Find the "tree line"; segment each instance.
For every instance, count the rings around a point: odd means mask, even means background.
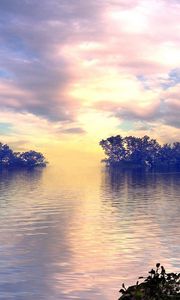
[[[155,140],[146,135],[142,138],[131,136],[123,137],[118,135],[116,136],[112,136],[104,140],[104,139],[100,141],[100,144],[103,149],[105,153],[106,157],[104,161],[109,165],[114,166],[134,166],[154,168],[162,168],[164,167],[180,169],[180,142],[175,142],[172,144],[167,144],[161,145]]]
[[[47,163],[42,153],[32,150],[25,152],[15,152],[6,144],[0,143],[0,168],[28,168],[41,167],[45,167]]]

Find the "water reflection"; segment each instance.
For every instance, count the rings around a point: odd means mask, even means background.
[[[119,233],[120,241],[119,246],[120,250],[125,249],[129,262],[125,260],[125,255],[122,260],[127,264],[136,261],[139,263],[141,262],[142,270],[146,264],[156,263],[155,259],[162,262],[168,267],[172,269],[172,267],[178,270],[180,262],[176,255],[180,251],[179,220],[180,208],[179,204],[180,184],[180,173],[167,174],[163,173],[149,173],[141,171],[129,170],[120,171],[106,168],[103,173],[102,188],[102,197],[105,207],[113,213],[113,225],[115,226],[114,233]]]
[[[39,221],[40,217],[35,212],[35,206],[37,205],[38,191],[42,175],[42,170],[38,170],[30,171],[26,170],[14,171],[3,170],[0,174],[0,242],[0,292],[0,299],[28,299],[28,295],[30,292],[33,296],[34,288],[38,287],[36,282],[36,278],[39,278],[39,272],[38,268],[34,268],[37,255],[33,255],[33,249],[32,245],[33,241],[33,236],[37,237],[41,230],[38,225],[42,226]],[[35,190],[37,193],[37,198],[33,196]],[[42,259],[40,255],[38,259]],[[33,269],[35,272],[31,273]]]
[[[170,269],[177,270],[179,263],[178,257],[179,253],[179,205],[180,179],[179,174],[151,174],[131,172],[112,172],[106,168],[102,169],[98,166],[88,167],[84,165],[78,168],[52,167],[41,170],[11,172],[5,171],[0,174],[0,293],[0,299],[31,300],[41,299],[46,300],[91,299],[104,300],[117,299],[119,286],[122,281],[129,283],[134,282],[138,274],[142,274],[158,261],[162,263]]]

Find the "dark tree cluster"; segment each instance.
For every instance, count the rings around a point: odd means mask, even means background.
[[[124,284],[122,284],[122,288],[119,292],[123,295],[118,299],[121,300],[173,300],[177,299],[180,300],[180,273],[166,273],[166,271],[163,266],[160,266],[160,262],[156,264],[156,269],[152,269],[147,277],[147,278],[142,277],[138,277],[145,280],[141,283],[140,284],[138,280],[136,284],[136,285],[128,287],[127,290]]]
[[[101,140],[100,144],[104,151],[107,157],[104,161],[109,165],[114,166],[134,166],[154,168],[173,168],[180,169],[180,142],[176,142],[172,144],[165,144],[161,146],[155,139],[151,139],[148,135],[141,138],[132,136],[128,136],[124,138],[119,135],[115,136],[111,136],[105,140]]]
[[[13,152],[13,150],[6,144],[4,144],[0,143],[0,168],[28,168],[41,167],[45,167],[47,163],[44,156],[40,153],[32,150],[25,152]]]

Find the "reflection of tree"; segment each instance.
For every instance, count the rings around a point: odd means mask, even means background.
[[[126,169],[112,168],[108,166],[107,165],[104,169],[104,176],[103,181],[104,187],[108,188],[110,193],[112,192],[115,193],[123,193],[128,192],[128,190],[133,188],[135,189],[139,187],[137,186],[143,186],[147,185],[147,178],[146,174],[143,170],[137,169]]]
[[[143,193],[148,194],[150,199],[153,199],[156,195],[157,192],[162,193],[163,191],[166,195],[166,191],[168,190],[172,192],[176,191],[179,184],[180,177],[180,173],[168,173],[167,177],[167,173],[147,172],[142,169],[121,169],[114,167],[105,166],[103,174],[104,174],[103,179],[103,188],[107,189],[108,193],[128,193],[136,195],[139,193],[140,195],[140,200]]]
[[[18,152],[14,152],[10,149],[8,145],[0,143],[0,166],[1,168],[5,167],[12,168],[27,168],[42,167],[46,166],[46,164],[45,157],[39,152],[34,151],[32,150],[25,152],[22,153]]]
[[[102,197],[107,205],[118,209],[117,210],[120,217],[127,218],[132,214],[135,219],[140,212],[142,216],[152,215],[153,218],[159,218],[160,222],[163,220],[162,224],[167,224],[178,218],[179,213],[177,208],[179,204],[180,182],[180,173],[167,173],[156,173],[151,173],[140,170],[121,170],[118,168],[113,168],[105,167],[104,170],[102,180]]]
[[[3,198],[3,193],[7,195],[7,192],[11,194],[14,191],[18,192],[17,186],[20,185],[28,187],[28,184],[31,188],[31,190],[36,188],[39,184],[42,177],[43,171],[41,168],[33,169],[15,169],[9,170],[8,168],[7,168],[0,169],[0,188],[1,194],[0,198]]]
[[[154,173],[132,170],[123,170],[106,167],[102,175],[101,195],[104,211],[110,213],[112,219],[113,232],[115,232],[115,236],[119,241],[119,245],[126,249],[127,257],[127,264],[135,260],[144,261],[149,260],[149,263],[155,260],[167,261],[167,265],[170,261],[171,257],[174,264],[178,258],[179,250],[179,204],[180,182],[180,173],[162,173],[152,172]],[[123,253],[123,260],[125,260],[124,255]]]
[[[55,255],[49,255],[49,249],[54,243],[55,238],[51,242],[51,230],[54,235],[55,227],[49,228],[52,220],[52,201],[48,201],[48,194],[46,194],[46,187],[44,184],[44,179],[47,175],[47,169],[39,168],[29,169],[25,168],[21,169],[11,169],[5,168],[0,170],[0,243],[1,247],[0,256],[0,260],[2,261],[0,274],[3,278],[0,283],[0,288],[3,299],[11,299],[12,298],[21,299],[21,296],[26,294],[25,299],[39,299],[41,293],[50,299],[49,290],[47,286],[47,282],[51,276],[49,269],[50,259],[56,257]],[[58,247],[52,247],[56,252]],[[15,273],[14,270],[20,270]],[[6,298],[7,290],[8,294]]]

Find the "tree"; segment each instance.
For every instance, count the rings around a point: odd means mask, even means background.
[[[13,152],[9,147],[7,144],[4,144],[0,143],[0,165],[5,166],[11,165],[10,164],[11,160],[13,157]]]
[[[114,137],[113,136],[108,138],[105,140],[100,141],[100,144],[105,152],[105,153],[109,158],[107,159],[111,162],[118,162],[124,159],[126,151],[123,142],[124,144],[124,142],[123,138],[119,135],[118,135]]]
[[[172,152],[176,166],[179,168],[180,168],[180,142],[175,142],[174,144],[173,142],[172,151]]]
[[[19,155],[20,159],[21,160],[23,165],[29,167],[41,166],[45,166],[46,162],[45,164],[45,157],[40,153],[32,150],[27,152],[22,153]]]
[[[172,145],[170,144],[166,144],[162,146],[154,139],[152,139],[147,135],[141,138],[132,136],[128,136],[123,138],[119,135],[115,136],[111,136],[105,140],[100,141],[100,144],[105,152],[106,158],[105,160],[107,164],[111,165],[132,165],[142,167],[158,168],[159,167],[173,167],[180,168],[180,144],[178,141]]]
[[[22,153],[18,152],[14,152],[10,149],[8,145],[0,143],[0,168],[5,168],[3,167],[10,168],[27,168],[42,167],[46,166],[47,163],[44,156],[39,152],[37,152],[32,150],[25,152]]]
[[[138,280],[136,284],[136,285],[131,286],[126,289],[125,285],[123,283],[122,285],[122,289],[120,289],[120,293],[123,295],[118,299],[121,300],[169,300],[178,299],[180,300],[180,273],[166,273],[166,272],[163,266],[160,267],[160,263],[156,263],[156,269],[151,269],[146,279],[141,283],[140,284]],[[138,278],[141,279],[145,279],[142,276]]]

